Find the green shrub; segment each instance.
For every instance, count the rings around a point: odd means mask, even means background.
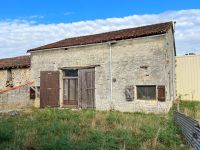
[[[179,129],[176,127],[173,121],[168,121],[166,126],[163,128],[161,130],[159,134],[158,139],[159,143],[161,143],[163,145],[168,145],[168,149],[175,149],[183,143],[181,138]]]
[[[101,132],[97,130],[90,130],[92,131],[88,131],[88,133],[86,137],[85,136],[85,140],[82,141],[80,149],[86,150],[90,149],[94,149],[99,150],[97,149],[102,149],[104,142],[105,138],[104,140],[105,135]]]
[[[74,148],[75,147],[74,142],[69,139],[67,135],[63,135],[63,134],[61,135],[56,137],[52,135],[53,136],[45,136],[41,137],[39,143],[40,149],[45,150],[58,150],[67,149],[65,150],[69,149],[69,150]]]
[[[120,116],[117,115],[116,112],[109,112],[107,116],[106,117],[106,122],[109,124],[107,125],[111,125],[120,123]]]
[[[132,149],[134,147],[136,149],[138,149],[140,144],[138,138],[138,136],[132,132],[128,130],[121,128],[117,128],[119,129],[114,129],[110,134],[116,138],[118,143],[119,147],[121,147],[121,150],[124,146],[127,149]]]
[[[14,138],[15,131],[14,128],[14,123],[8,120],[9,121],[4,120],[6,121],[1,121],[0,124],[0,143],[7,142],[11,140],[13,138]]]
[[[141,136],[140,137],[144,139],[142,140],[153,139],[155,137],[156,133],[156,129],[153,127],[147,124],[143,124],[145,125],[141,125],[143,126],[140,128],[142,132],[141,131]]]

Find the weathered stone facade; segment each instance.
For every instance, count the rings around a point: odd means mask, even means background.
[[[0,90],[5,89],[6,88],[7,74],[7,70],[0,70]]]
[[[31,82],[30,67],[30,56],[20,56],[18,57],[8,58],[0,59],[0,91],[3,90],[5,90],[7,88],[13,87],[25,84],[29,82]]]
[[[13,84],[15,86],[22,85],[32,81],[31,78],[31,69],[29,68],[25,68],[21,69],[14,69],[12,70]]]
[[[32,103],[35,101],[31,100],[30,99],[30,85],[28,85],[30,84],[26,85],[16,89],[10,90],[6,92],[4,92],[0,94],[0,110],[7,110],[11,109],[12,110],[24,108],[31,107],[35,104]]]
[[[35,86],[40,86],[40,71],[60,71],[60,105],[63,106],[62,68],[69,67],[75,68],[89,66],[97,66],[95,69],[95,99],[96,109],[101,110],[108,110],[113,109],[126,112],[142,111],[147,112],[167,112],[169,109],[175,97],[174,68],[174,56],[175,58],[174,42],[172,30],[170,30],[165,34],[157,35],[118,41],[113,44],[105,43],[96,44],[81,46],[69,47],[66,49],[62,49],[39,51],[31,53],[31,72],[33,81]],[[155,86],[164,85],[166,88],[166,102],[159,102],[157,99],[153,100],[138,100],[136,94],[136,85],[157,85]],[[134,100],[132,101],[126,101],[125,94],[125,86],[134,86],[135,91]],[[145,70],[142,66],[148,66]],[[112,87],[110,86],[112,81]]]
[[[31,80],[30,61],[30,56],[19,56],[21,57],[16,57],[10,58],[0,59],[0,110],[9,109],[13,109],[24,108],[29,107],[33,105],[33,101],[30,100],[30,92]]]
[[[13,86],[17,86],[25,84],[29,82],[31,82],[31,73],[30,68],[18,68],[14,69],[10,69],[11,73],[12,80],[12,84]],[[0,70],[0,90],[3,90],[9,87],[6,86],[6,82],[8,78],[8,70],[6,69],[2,70]]]

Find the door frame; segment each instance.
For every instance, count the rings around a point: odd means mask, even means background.
[[[95,65],[97,66],[83,67],[68,67],[60,68],[60,89],[63,89],[61,90],[60,91],[60,102],[61,106],[65,107],[66,105],[66,107],[69,106],[78,106],[76,107],[81,108],[80,103],[80,86],[79,75],[80,77],[79,72],[79,70],[86,69],[94,69],[95,72],[96,68],[97,67],[101,65]],[[78,100],[77,105],[72,105],[74,104],[70,105],[71,104],[67,105],[64,102],[64,79],[67,77],[64,77],[64,70],[68,70],[66,69],[77,69],[78,71],[78,91],[77,98],[78,96],[77,100],[77,102]],[[94,107],[92,108],[96,108],[96,89],[94,86]],[[94,73],[94,77],[96,78],[96,76]],[[95,85],[95,80],[94,83]]]

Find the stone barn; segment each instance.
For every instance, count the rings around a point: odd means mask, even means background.
[[[133,112],[137,111],[150,112],[168,112],[175,97],[175,60],[176,51],[175,46],[173,22],[167,22],[158,24],[126,29],[104,33],[71,38],[63,40],[36,48],[27,51],[31,54],[31,71],[34,89],[40,89],[40,98],[37,100],[42,108],[48,106],[55,107],[84,108],[94,108],[98,110],[116,110],[126,112]]]

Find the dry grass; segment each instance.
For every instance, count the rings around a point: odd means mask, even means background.
[[[185,114],[192,117],[193,118],[199,121],[200,121],[200,102],[196,101],[181,101],[180,104],[180,111]]]

